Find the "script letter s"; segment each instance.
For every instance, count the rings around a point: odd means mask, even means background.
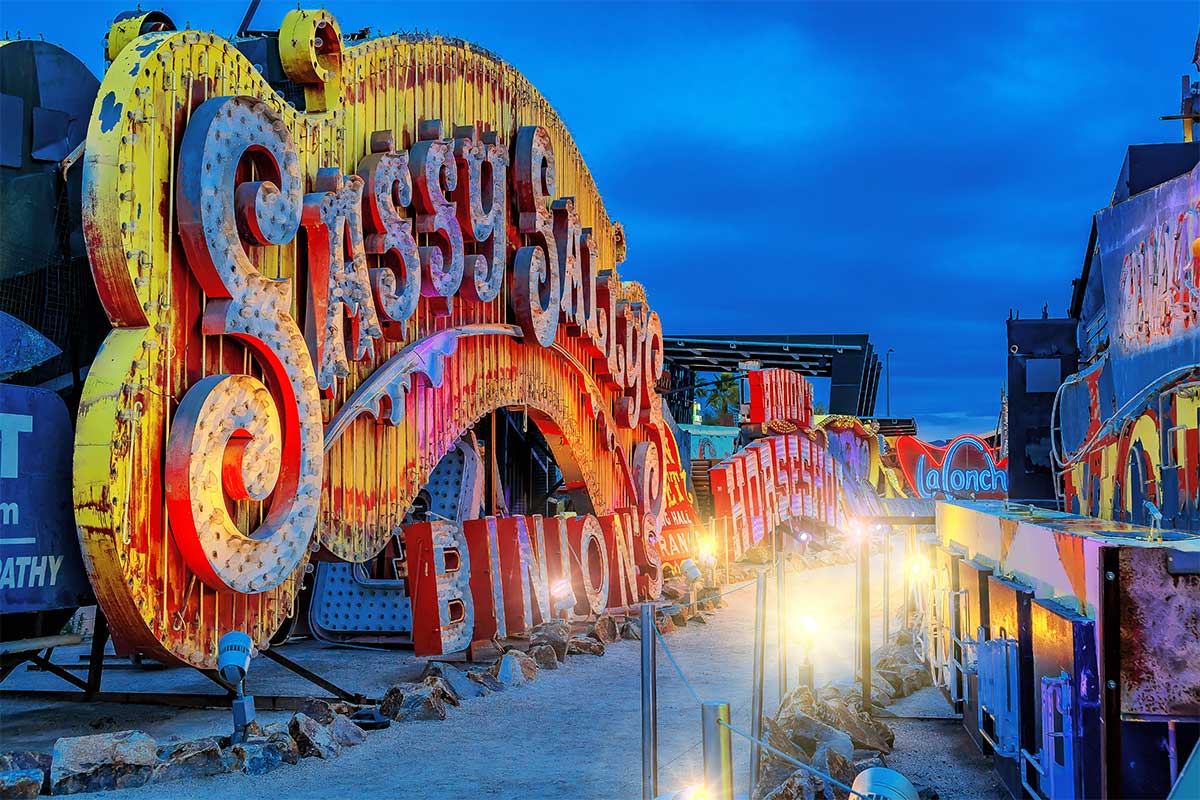
[[[264,101],[248,97],[220,97],[207,100],[194,111],[181,143],[176,198],[181,240],[193,273],[209,300],[201,325],[205,336],[229,335],[244,343],[262,370],[263,381],[248,375],[212,375],[197,382],[181,400],[168,440],[166,479],[167,504],[172,531],[189,567],[211,587],[247,593],[263,592],[281,584],[302,560],[315,527],[323,472],[323,439],[316,377],[302,333],[291,315],[292,287],[289,281],[268,279],[257,270],[245,247],[287,244],[298,231],[303,195],[298,156],[287,125]],[[271,501],[260,527],[248,534],[241,532],[228,512],[225,499]],[[252,170],[258,180],[237,181]]]

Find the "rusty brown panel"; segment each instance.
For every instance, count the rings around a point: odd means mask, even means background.
[[[1200,718],[1200,575],[1171,575],[1167,568],[1170,548],[1121,548],[1119,559],[1121,686],[1121,714]]]

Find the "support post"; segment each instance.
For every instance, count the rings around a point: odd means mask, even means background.
[[[729,559],[729,532],[728,517],[722,517],[722,536],[724,544],[724,567],[725,577],[724,584],[727,586],[730,582]]]
[[[654,606],[650,603],[646,603],[641,606],[641,694],[642,718],[642,800],[654,800],[658,793],[656,654],[656,642],[654,612]]]
[[[373,700],[360,693],[351,692],[342,688],[333,682],[293,661],[280,653],[277,649],[264,646],[258,651],[261,655],[277,663],[308,681],[324,689],[344,701],[357,704],[370,704]],[[233,687],[226,683],[224,685],[232,692]]]
[[[890,565],[891,535],[891,527],[883,524],[881,533],[883,540],[884,557],[883,562],[884,568],[883,583],[883,629],[882,644],[887,645],[890,641],[890,581],[891,569]]]
[[[858,601],[859,611],[859,637],[860,673],[862,685],[862,706],[864,713],[871,714],[871,655],[870,608],[870,536],[868,531],[862,531],[859,542],[859,597]]]
[[[778,699],[781,706],[787,693],[788,676],[787,663],[788,656],[787,647],[786,584],[784,549],[780,548],[776,558],[777,618],[777,651],[778,673]]]
[[[911,585],[911,577],[912,557],[909,542],[909,530],[906,529],[904,535],[904,556],[903,583],[904,587],[903,598],[903,622],[902,626],[905,630],[910,627],[910,598],[912,589]]]
[[[761,748],[758,742],[762,739],[763,715],[763,687],[765,652],[765,607],[766,601],[764,572],[759,569],[756,579],[756,603],[752,687],[752,700],[750,772],[749,797],[754,795],[761,762]]]
[[[728,726],[731,720],[729,703],[714,701],[704,701],[701,708],[702,720],[702,741],[705,799],[710,800],[733,800],[732,750],[731,733]]]
[[[107,619],[102,609],[97,606],[94,621],[93,636],[90,651],[86,695],[90,698],[100,692],[104,665],[104,652],[110,633]]]

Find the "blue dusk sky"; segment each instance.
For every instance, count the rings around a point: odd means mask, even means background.
[[[1200,3],[918,4],[576,3],[327,2],[344,30],[433,31],[478,42],[522,70],[550,100],[570,127],[612,215],[626,225],[630,252],[621,276],[643,281],[668,333],[868,333],[881,353],[893,347],[892,414],[916,417],[925,439],[994,428],[1005,371],[1005,320],[1011,307],[1030,317],[1048,303],[1052,315],[1063,315],[1082,262],[1092,213],[1108,204],[1127,144],[1180,140],[1181,125],[1158,117],[1179,112],[1180,75],[1197,77],[1191,61],[1200,15]],[[106,24],[130,3],[0,0],[0,28],[64,45],[99,75]],[[237,28],[247,2],[178,2],[156,5],[183,24],[229,36]],[[259,7],[252,26],[273,29],[295,3],[266,1]]]

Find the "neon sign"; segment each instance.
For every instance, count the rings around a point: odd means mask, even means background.
[[[752,370],[747,376],[749,391],[749,407],[746,421],[751,424],[761,424],[778,421],[789,421],[803,428],[811,428],[813,420],[813,387],[803,376],[796,372],[784,369]]]
[[[611,218],[565,125],[520,73],[475,47],[438,38],[387,37],[348,45],[328,11],[288,11],[277,37],[283,74],[305,92],[301,109],[280,94],[237,46],[208,33],[167,30],[109,39],[112,64],[101,85],[86,141],[82,213],[93,279],[113,328],[88,375],[77,423],[72,484],[85,567],[111,628],[132,650],[212,669],[220,633],[239,629],[264,645],[296,609],[301,582],[316,551],[348,563],[366,563],[396,539],[414,499],[445,455],[496,409],[520,408],[550,445],[576,511],[603,520],[626,514],[620,546],[636,559],[639,597],[610,594],[621,605],[653,596],[658,574],[657,538],[664,510],[663,444],[670,438],[655,385],[663,372],[662,326],[639,283],[620,279],[626,236]],[[435,628],[488,618],[461,589],[486,560],[470,552],[439,584],[461,613],[413,632],[418,648],[434,649]],[[458,540],[441,526],[424,534],[427,554]]]
[[[1007,459],[997,461],[993,450],[979,437],[972,435],[961,435],[944,447],[936,447],[912,436],[900,436],[896,444],[897,456],[909,485],[920,497],[940,499],[952,498],[969,499],[1005,499],[1008,493]]]

